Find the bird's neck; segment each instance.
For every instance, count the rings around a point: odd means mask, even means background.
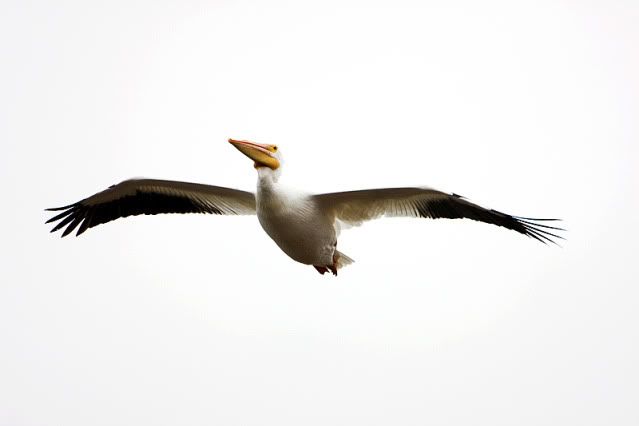
[[[258,177],[257,187],[258,193],[264,193],[262,194],[272,193],[277,191],[279,174],[275,171],[267,167],[262,167],[258,168],[257,167]]]
[[[272,186],[276,185],[279,179],[279,170],[273,170],[268,167],[257,167],[258,179],[258,186]]]
[[[287,198],[286,193],[278,182],[278,177],[271,169],[265,168],[258,168],[258,178],[256,196],[256,200],[258,216],[262,216],[271,214],[274,212],[282,212],[286,210]]]

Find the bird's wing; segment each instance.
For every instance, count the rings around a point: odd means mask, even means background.
[[[358,225],[365,221],[375,219],[383,216],[398,217],[445,218],[453,219],[465,218],[501,226],[518,232],[545,243],[549,242],[556,243],[552,238],[564,238],[549,231],[563,231],[563,229],[540,223],[554,221],[558,219],[535,219],[512,216],[495,210],[485,208],[470,202],[463,197],[456,194],[449,194],[429,188],[412,187],[414,188],[387,188],[320,194],[314,195],[313,198],[318,207],[336,219],[351,225]]]
[[[51,233],[65,227],[61,237],[66,236],[79,226],[76,236],[80,235],[87,229],[119,218],[142,214],[151,215],[163,213],[204,213],[224,215],[250,215],[256,213],[255,197],[253,193],[227,188],[194,183],[149,179],[129,179],[69,206],[45,209],[49,211],[63,211],[50,219],[46,223],[58,221]]]

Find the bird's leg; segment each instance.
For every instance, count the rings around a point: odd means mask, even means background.
[[[335,264],[328,266],[327,268],[331,271],[334,276],[337,276],[337,268]]]
[[[313,265],[316,270],[322,275],[328,272],[328,268],[324,266],[319,266]]]
[[[337,276],[337,264],[339,259],[339,255],[337,251],[335,251],[333,255],[333,264],[327,267],[332,273],[335,276]]]
[[[335,276],[337,276],[337,271],[338,267],[337,266],[339,258],[339,253],[335,250],[334,250],[333,257],[333,261],[332,265],[321,266],[313,265],[316,270],[321,274],[323,275],[327,272],[329,271]],[[336,247],[336,241],[333,245],[334,249]]]

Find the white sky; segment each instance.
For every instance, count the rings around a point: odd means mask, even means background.
[[[639,104],[639,3],[634,1],[464,2],[301,2],[201,1],[4,1],[0,13],[0,124],[3,239],[0,245],[0,425],[425,425],[568,425],[639,425],[637,241]],[[256,177],[250,161],[225,142],[228,137],[278,144],[287,160],[283,180],[311,191],[329,191],[403,185],[426,185],[463,194],[475,202],[517,215],[562,218],[569,231],[563,248],[549,247],[500,228],[472,222],[387,219],[342,233],[339,248],[357,261],[334,279],[288,259],[262,231],[254,217],[168,216],[130,218],[92,229],[78,239],[48,234],[43,208],[69,204],[128,177],[141,176],[193,181],[252,190]]]

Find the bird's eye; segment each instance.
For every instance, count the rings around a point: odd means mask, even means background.
[[[278,147],[277,146],[273,146],[273,151],[277,151]]]

